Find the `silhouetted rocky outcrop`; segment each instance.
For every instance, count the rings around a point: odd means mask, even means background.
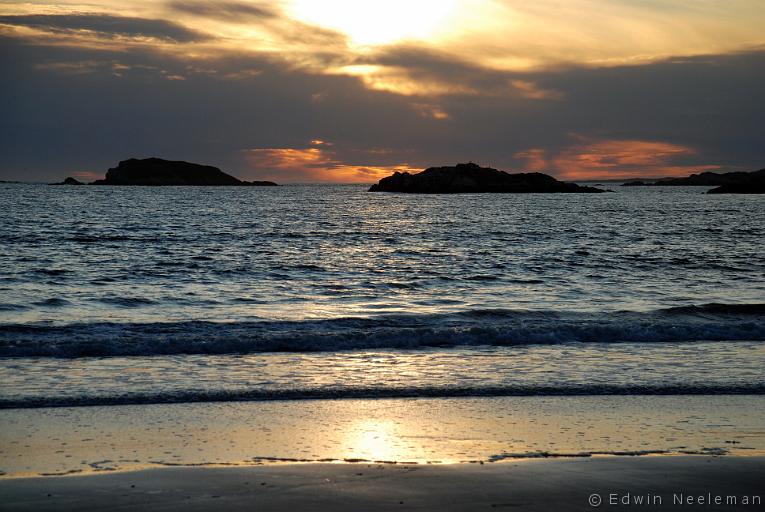
[[[718,187],[708,191],[707,194],[761,194],[765,193],[765,169],[748,173],[729,173],[722,175],[727,178],[728,182],[722,184]]]
[[[63,182],[55,183],[51,183],[51,185],[84,185],[84,183],[72,177],[66,177]]]
[[[752,172],[738,172],[720,173],[706,172],[695,174],[682,178],[667,178],[659,180],[655,182],[655,186],[724,186],[729,185],[740,186],[765,182],[765,169]]]
[[[752,172],[737,172],[721,173],[705,172],[679,178],[663,178],[650,182],[639,180],[634,180],[623,183],[622,187],[639,186],[695,186],[720,187],[708,192],[712,194],[725,193],[759,193],[765,181],[765,169]]]
[[[107,171],[105,179],[94,181],[91,185],[155,186],[277,186],[276,182],[260,181],[251,182],[243,181],[225,173],[218,168],[181,161],[170,161],[157,158],[149,158],[147,159],[131,159],[120,162],[118,166]]]
[[[468,163],[450,167],[433,167],[416,174],[397,172],[391,176],[384,178],[370,188],[369,192],[394,192],[431,194],[436,193],[598,193],[606,191],[597,188],[578,185],[559,181],[552,177],[541,173],[526,173],[512,174],[491,168],[485,168],[473,163]]]

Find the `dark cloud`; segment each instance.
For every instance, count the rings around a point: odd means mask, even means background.
[[[154,155],[212,163],[243,177],[254,177],[244,153],[250,148],[303,147],[312,139],[343,140],[345,146],[368,146],[371,139],[394,141],[400,147],[414,136],[419,117],[400,96],[367,91],[355,77],[318,75],[295,70],[270,56],[230,55],[223,59],[186,62],[140,48],[126,52],[95,51],[79,48],[34,46],[7,39],[0,42],[0,68],[10,72],[1,77],[3,117],[0,121],[0,174],[50,177],[72,170],[103,171],[125,157]],[[74,74],[61,64],[86,65],[88,72]],[[242,68],[256,71],[241,75]],[[166,77],[184,77],[179,81]]]
[[[508,73],[496,70],[491,70],[451,54],[431,48],[409,44],[389,46],[357,58],[355,64],[384,66],[404,71],[406,76],[412,80],[451,85],[458,89],[462,88],[479,91],[483,94],[489,94],[500,90],[505,94],[508,90],[507,79]]]
[[[289,148],[301,149],[305,168],[315,168],[306,152],[313,138],[334,144],[321,155],[334,166],[352,164],[364,169],[407,164],[419,167],[471,160],[501,168],[520,170],[534,162],[555,173],[555,162],[575,162],[584,166],[594,153],[593,166],[625,161],[639,175],[643,165],[659,168],[718,165],[728,168],[758,169],[765,165],[765,136],[761,125],[765,115],[765,51],[670,60],[647,65],[594,69],[579,68],[523,74],[486,70],[442,54],[390,48],[376,62],[442,80],[460,81],[467,72],[471,84],[492,84],[491,94],[445,94],[432,97],[402,95],[368,89],[359,78],[305,71],[275,55],[241,53],[191,61],[142,49],[115,52],[66,47],[43,47],[8,38],[0,40],[0,109],[0,175],[6,179],[32,179],[49,181],[77,171],[102,172],[124,158],[154,156],[211,163],[246,179],[268,176],[302,181],[314,175],[279,164],[278,170],[253,168],[252,150],[272,150],[254,154],[290,157]],[[537,89],[561,91],[559,100],[526,98],[511,86],[499,87],[514,81],[533,83]],[[666,152],[667,159],[641,157],[641,150]],[[447,115],[437,119],[424,114],[435,108]]]
[[[565,89],[568,99],[555,110],[560,116],[571,120],[572,128],[582,133],[611,138],[635,138],[663,141],[692,146],[708,159],[725,165],[762,166],[765,161],[765,136],[761,119],[765,118],[765,50],[757,50],[735,54],[672,59],[648,65],[595,69],[574,69],[538,77],[539,85]]]
[[[281,16],[281,13],[270,6],[263,4],[257,4],[227,1],[173,1],[166,4],[170,10],[203,17],[222,20],[229,22],[242,23],[249,23],[255,20],[269,19]]]
[[[732,54],[673,58],[651,64],[602,68],[566,66],[562,69],[523,73],[482,68],[441,52],[409,46],[393,46],[368,57],[368,62],[402,69],[416,81],[461,85],[479,94],[446,94],[436,100],[440,108],[449,114],[454,136],[447,146],[477,161],[485,161],[487,156],[499,166],[524,165],[526,161],[513,157],[518,151],[543,147],[553,152],[563,152],[581,144],[582,137],[592,140],[633,140],[665,142],[693,148],[679,163],[686,165],[718,164],[734,168],[761,168],[765,162],[765,136],[760,121],[765,117],[765,47]]]
[[[6,15],[0,16],[0,24],[29,27],[56,33],[68,33],[80,31],[89,31],[97,33],[100,37],[113,37],[117,36],[132,37],[146,37],[177,42],[191,42],[206,39],[204,35],[175,23],[164,20],[104,15],[105,14],[68,14],[66,15]]]
[[[383,65],[426,70],[439,74],[451,74],[462,71],[475,71],[480,69],[486,72],[484,68],[470,63],[456,56],[429,47],[419,46],[412,44],[401,44],[384,47],[360,59],[359,62],[372,63]]]

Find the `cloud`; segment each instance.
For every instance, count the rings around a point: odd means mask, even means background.
[[[0,67],[4,91],[0,121],[0,172],[4,179],[60,180],[64,174],[83,169],[105,170],[124,158],[154,156],[210,163],[247,180],[267,172],[278,181],[372,181],[380,174],[404,165],[416,169],[470,160],[510,171],[537,170],[561,175],[598,169],[602,174],[676,172],[717,165],[726,170],[750,170],[763,167],[765,140],[760,124],[765,115],[765,51],[677,58],[645,65],[601,68],[580,67],[521,73],[482,68],[446,52],[433,52],[412,46],[387,49],[377,65],[407,73],[409,68],[426,83],[452,82],[478,91],[407,95],[368,87],[362,77],[328,73],[316,63],[296,66],[296,56],[232,46],[225,51],[207,51],[207,43],[171,44],[179,51],[168,51],[165,45],[64,45],[0,35]],[[637,163],[624,147],[598,145],[607,141],[632,141],[671,145],[641,147],[667,155],[663,161]],[[332,47],[326,61],[346,59]],[[371,66],[383,50],[371,50],[367,60]],[[332,142],[333,146],[311,146],[312,138]],[[557,91],[551,96],[536,99],[537,91]],[[528,82],[524,93],[512,81]],[[271,157],[270,170],[258,164]],[[318,158],[304,151],[319,148]],[[672,153],[675,146],[689,151]]]
[[[634,140],[583,140],[556,153],[552,153],[540,148],[533,148],[517,153],[516,157],[526,161],[526,168],[531,171],[545,171],[552,172],[560,178],[572,180],[642,177],[683,176],[691,173],[719,169],[719,165],[710,164],[702,165],[683,164],[683,159],[697,155],[697,150],[686,146],[658,141]]]
[[[531,3],[518,0],[452,0],[438,4],[450,13],[429,37],[399,39],[397,44],[362,46],[351,44],[355,16],[382,35],[418,18],[405,1],[380,8],[387,15],[369,19],[369,11],[350,2],[302,2],[303,8],[322,16],[300,17],[301,7],[292,1],[171,0],[148,4],[134,1],[96,0],[91,7],[102,11],[82,15],[72,5],[11,4],[1,10],[20,14],[2,16],[8,24],[34,31],[22,34],[32,41],[106,49],[124,50],[125,44],[155,42],[155,49],[186,59],[204,57],[225,60],[233,53],[268,54],[281,60],[284,66],[316,73],[356,76],[367,88],[404,95],[426,97],[457,95],[495,96],[547,102],[564,100],[567,88],[543,83],[536,76],[575,69],[647,65],[682,56],[734,52],[763,42],[757,18],[758,0],[737,0],[725,10],[708,3],[673,0],[638,4],[619,0],[572,0],[564,5],[556,0],[541,0]],[[439,103],[440,113],[449,111]]]
[[[138,38],[148,38],[176,42],[192,42],[208,39],[204,35],[176,23],[164,20],[117,16],[101,14],[74,14],[54,15],[30,14],[28,15],[8,15],[0,16],[0,24],[32,28],[56,34],[68,34],[75,35],[83,32],[109,38],[119,37]]]
[[[173,16],[179,17],[192,26],[204,27],[207,32],[214,33],[218,40],[218,46],[208,49],[214,53],[216,49],[224,55],[231,50],[231,43],[235,43],[236,51],[269,52],[278,53],[293,65],[321,68],[338,59],[341,54],[347,52],[347,36],[329,28],[308,24],[290,17],[282,8],[280,3],[203,0],[193,1],[178,1],[167,2],[163,7]]]
[[[143,75],[170,80],[185,80],[186,78],[181,71],[170,71],[157,66],[137,63],[128,64],[118,59],[104,60],[90,59],[86,60],[63,62],[44,62],[36,64],[32,67],[36,70],[46,71],[70,75],[100,74],[107,73],[115,77],[123,77],[128,74],[139,73]],[[187,72],[198,72],[187,68]]]
[[[82,181],[94,181],[98,179],[104,179],[104,173],[101,173],[89,171],[75,171],[70,174],[74,177]]]
[[[173,11],[202,17],[210,19],[216,19],[239,24],[244,23],[250,23],[254,20],[259,20],[275,18],[281,16],[280,12],[271,6],[264,3],[256,4],[231,1],[172,1],[167,4],[168,8]]]
[[[82,13],[57,5],[56,14],[24,12],[35,7],[23,3],[12,9],[24,14],[0,14],[0,33],[35,44],[54,46],[74,46],[102,51],[114,50],[123,52],[138,47],[184,60],[211,59],[224,61],[247,54],[256,58],[266,55],[272,60],[280,60],[284,66],[319,71],[347,60],[347,38],[339,32],[293,20],[277,7],[232,1],[214,2],[171,2],[163,4],[161,8],[140,8],[141,15],[151,13],[154,17],[119,16],[97,11]],[[106,7],[94,4],[93,9]]]
[[[509,88],[503,73],[483,68],[479,65],[464,60],[457,55],[429,48],[427,46],[408,43],[386,46],[357,57],[349,64],[339,68],[338,72],[361,77],[369,88],[394,92],[401,94],[427,96],[455,94],[492,94],[498,87],[506,92]]]
[[[457,95],[510,96],[538,100],[561,100],[565,95],[561,91],[542,87],[537,83],[528,74],[488,68],[475,61],[468,61],[457,54],[433,49],[421,44],[405,43],[386,46],[357,57],[350,63],[343,62],[342,66],[329,72],[359,76],[367,86],[373,89],[393,92],[406,95],[427,96]]]
[[[527,80],[519,80],[511,80],[511,84],[522,97],[534,100],[561,100],[565,98],[565,94],[560,91],[549,89],[544,89],[534,82]]]
[[[524,162],[524,170],[531,172],[540,172],[549,171],[551,167],[551,164],[548,159],[547,154],[547,150],[540,148],[532,148],[517,152],[514,156]]]
[[[302,148],[265,148],[244,150],[247,160],[254,171],[249,175],[261,179],[270,179],[282,181],[360,183],[374,182],[395,172],[418,171],[406,164],[378,166],[370,165],[354,165],[340,160],[331,143],[315,139],[310,142],[312,147]],[[372,157],[376,151],[372,150],[368,152]]]
[[[558,69],[571,66],[606,67],[649,64],[678,55],[698,55],[728,53],[763,42],[761,27],[765,14],[760,0],[733,0],[726,2],[687,0],[637,1],[629,0],[538,0],[531,2],[524,0],[469,0],[461,3],[461,9],[449,33],[434,46],[448,52],[456,52],[466,59],[481,63],[485,67],[510,71],[534,71]]]
[[[415,110],[419,112],[421,116],[441,121],[448,120],[450,117],[449,113],[437,104],[432,102],[423,102],[421,103],[415,102],[411,104]]]

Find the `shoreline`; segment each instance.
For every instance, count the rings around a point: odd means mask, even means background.
[[[82,399],[43,399],[25,398],[16,400],[0,398],[0,412],[26,410],[150,406],[182,406],[210,404],[244,404],[278,402],[348,401],[401,400],[524,398],[530,399],[561,398],[644,397],[765,396],[765,383],[745,386],[692,387],[688,386],[603,386],[581,389],[573,386],[569,388],[557,387],[548,390],[536,388],[510,388],[500,387],[476,389],[434,388],[396,389],[385,390],[373,389],[343,389],[339,391],[328,389],[291,390],[223,392],[204,394],[194,391],[187,394],[179,393],[168,396],[149,397],[115,396],[99,396]],[[334,395],[333,392],[342,392],[344,395]]]
[[[293,464],[227,468],[166,468],[82,476],[8,479],[0,481],[0,496],[5,510],[129,510],[133,509],[190,510],[327,510],[475,510],[518,507],[523,510],[589,510],[598,499],[603,508],[636,506],[635,499],[650,499],[642,505],[661,510],[699,506],[714,510],[762,510],[762,483],[765,479],[765,457],[681,457],[611,457],[559,460],[528,460],[496,464],[419,465],[345,464]],[[704,505],[698,501],[717,498],[736,497],[738,507],[713,503]],[[694,502],[676,504],[677,495]],[[614,500],[629,500],[629,505],[609,503]],[[744,506],[742,499],[751,500]]]
[[[765,464],[765,453],[759,451],[755,453],[738,452],[734,454],[723,450],[712,449],[708,451],[680,451],[646,450],[641,452],[607,451],[572,453],[545,452],[518,454],[506,454],[486,459],[451,461],[427,461],[423,462],[411,461],[352,459],[323,459],[307,460],[273,457],[261,457],[253,462],[195,462],[186,463],[152,462],[141,465],[118,469],[114,468],[95,468],[88,470],[71,470],[59,472],[27,473],[6,474],[0,470],[0,482],[19,480],[71,478],[81,478],[104,475],[120,475],[150,471],[176,469],[181,470],[204,469],[218,470],[225,469],[281,468],[288,467],[337,466],[362,467],[366,466],[405,467],[415,468],[424,467],[445,467],[498,466],[520,464],[529,462],[586,460],[635,459],[649,458],[664,459],[702,459],[707,460],[711,458],[750,459],[761,459]]]

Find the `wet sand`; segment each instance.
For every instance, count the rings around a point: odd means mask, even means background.
[[[291,401],[26,409],[0,410],[0,510],[260,510],[440,510],[590,510],[588,496],[599,493],[608,509],[609,494],[652,497],[651,509],[672,507],[675,495],[736,497],[739,510],[760,510],[762,505],[741,506],[741,500],[763,494],[765,475],[764,396],[606,396],[602,397],[497,397],[491,398]],[[729,506],[685,505],[683,509],[735,510]]]
[[[607,509],[694,510],[763,510],[762,499],[765,492],[765,457],[660,456],[656,457],[617,457],[559,460],[528,460],[489,464],[430,465],[310,464],[274,465],[240,468],[164,468],[130,472],[68,477],[43,477],[0,481],[0,502],[6,511],[143,510],[190,511],[200,510],[263,511],[373,511],[406,510],[461,511],[508,509],[530,511],[554,511]],[[622,501],[627,496],[634,505],[611,505],[611,499]],[[603,501],[599,508],[589,505],[594,493]],[[640,498],[651,505],[635,505]],[[734,497],[738,506],[725,504]],[[697,504],[700,498],[713,504]],[[676,505],[679,498],[685,505]],[[715,505],[718,495],[721,505]]]
[[[315,463],[352,460],[439,463],[488,462],[547,455],[572,456],[607,454],[722,454],[746,456],[765,455],[765,396],[605,396],[597,397],[502,397],[484,398],[276,401],[0,410],[0,478],[140,470],[156,467],[221,464],[245,466],[263,463],[299,461]]]

